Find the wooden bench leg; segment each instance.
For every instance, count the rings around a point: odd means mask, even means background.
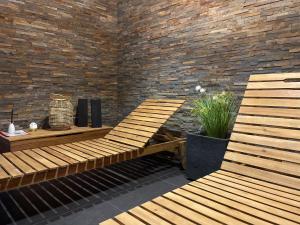
[[[186,142],[181,142],[179,145],[178,152],[178,156],[181,162],[182,167],[185,169],[186,169]]]

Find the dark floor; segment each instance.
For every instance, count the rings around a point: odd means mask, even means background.
[[[89,172],[31,186],[20,189],[2,193],[0,195],[0,225],[13,224],[31,224],[66,225],[95,225],[104,220],[169,191],[188,183],[178,163],[174,162],[163,154],[145,157],[114,165],[105,169],[94,170]]]

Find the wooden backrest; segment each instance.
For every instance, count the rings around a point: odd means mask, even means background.
[[[137,147],[141,148],[145,146],[150,139],[169,118],[180,108],[185,101],[184,100],[164,99],[147,99],[141,104],[131,113],[105,136],[105,138]]]
[[[249,80],[230,140],[227,151],[225,155],[225,159],[222,164],[222,169],[289,187],[300,189],[300,88],[300,73],[282,73],[280,74],[262,74],[250,76]]]

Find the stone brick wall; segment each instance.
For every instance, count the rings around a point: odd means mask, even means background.
[[[288,0],[215,0],[128,0],[120,2],[119,11],[119,22],[121,30],[120,41],[122,48],[120,59],[119,76],[118,80],[120,117],[127,114],[140,102],[147,97],[156,97],[185,98],[189,100],[184,109],[174,118],[181,128],[186,130],[191,129],[195,126],[195,121],[189,116],[189,109],[192,99],[196,97],[194,89],[197,84],[204,86],[210,91],[227,89],[232,90],[239,94],[243,93],[244,85],[251,73],[262,73],[290,71],[300,71],[300,1]]]
[[[112,123],[116,120],[117,112],[117,104],[111,104],[117,101],[117,68],[118,47],[117,0],[106,1],[102,0],[66,0],[62,1],[50,0],[8,0],[0,2],[0,129],[6,129],[9,121],[9,112],[13,103],[16,111],[15,122],[18,127],[28,127],[29,120],[40,122],[48,115],[49,93],[64,93],[71,94],[75,105],[78,97],[102,97],[105,123]]]
[[[7,127],[11,105],[15,104],[16,114],[16,124],[20,127],[27,127],[30,120],[41,121],[48,115],[49,93],[67,93],[72,95],[74,104],[78,97],[99,97],[103,98],[104,122],[112,124],[127,114],[146,97],[186,98],[188,102],[185,106],[168,125],[187,130],[195,128],[195,121],[189,116],[190,103],[197,96],[194,89],[199,83],[210,91],[227,89],[234,91],[238,94],[242,93],[249,74],[275,72],[300,71],[300,2],[293,0],[230,0],[226,1],[198,0],[131,0],[121,1],[87,0],[65,1],[45,0],[0,1],[0,130]]]

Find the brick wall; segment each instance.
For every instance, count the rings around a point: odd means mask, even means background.
[[[188,102],[183,109],[168,125],[179,124],[180,128],[187,130],[195,127],[195,122],[190,116],[189,111],[190,103],[196,96],[194,89],[199,83],[210,91],[214,90],[229,89],[241,94],[249,74],[288,71],[300,71],[300,2],[291,0],[233,0],[223,1],[201,0],[135,0],[119,1],[89,0],[65,1],[45,0],[22,0],[18,1],[1,1],[0,9],[0,128],[6,128],[11,104],[16,105],[16,125],[26,127],[29,121],[40,121],[48,115],[49,94],[59,92],[72,93],[74,104],[78,97],[99,97],[103,98],[104,122],[113,123],[128,113],[145,98],[152,97],[187,98]]]
[[[158,97],[185,98],[189,100],[184,109],[175,118],[175,122],[185,129],[191,129],[195,124],[189,113],[190,102],[196,97],[194,89],[197,84],[201,84],[209,90],[229,89],[241,94],[244,88],[243,84],[251,73],[261,73],[291,71],[300,71],[300,1],[286,0],[251,0],[247,1],[241,0],[216,1],[210,0],[128,0],[121,3],[119,9],[119,21],[121,29],[120,42],[122,48],[119,71],[119,105],[121,112],[120,117],[127,114],[140,102],[147,97]]]
[[[28,127],[29,121],[41,121],[48,115],[49,93],[67,93],[72,95],[75,104],[79,96],[88,98],[99,97],[103,98],[104,122],[111,123],[116,120],[117,105],[111,103],[117,101],[116,89],[117,85],[117,65],[118,47],[117,36],[118,32],[117,21],[117,0],[89,0],[81,1],[66,0],[62,1],[50,0],[20,0],[16,1],[0,1],[0,8],[0,129],[6,129],[8,125],[10,108],[14,103],[16,111],[16,126],[21,127]]]

